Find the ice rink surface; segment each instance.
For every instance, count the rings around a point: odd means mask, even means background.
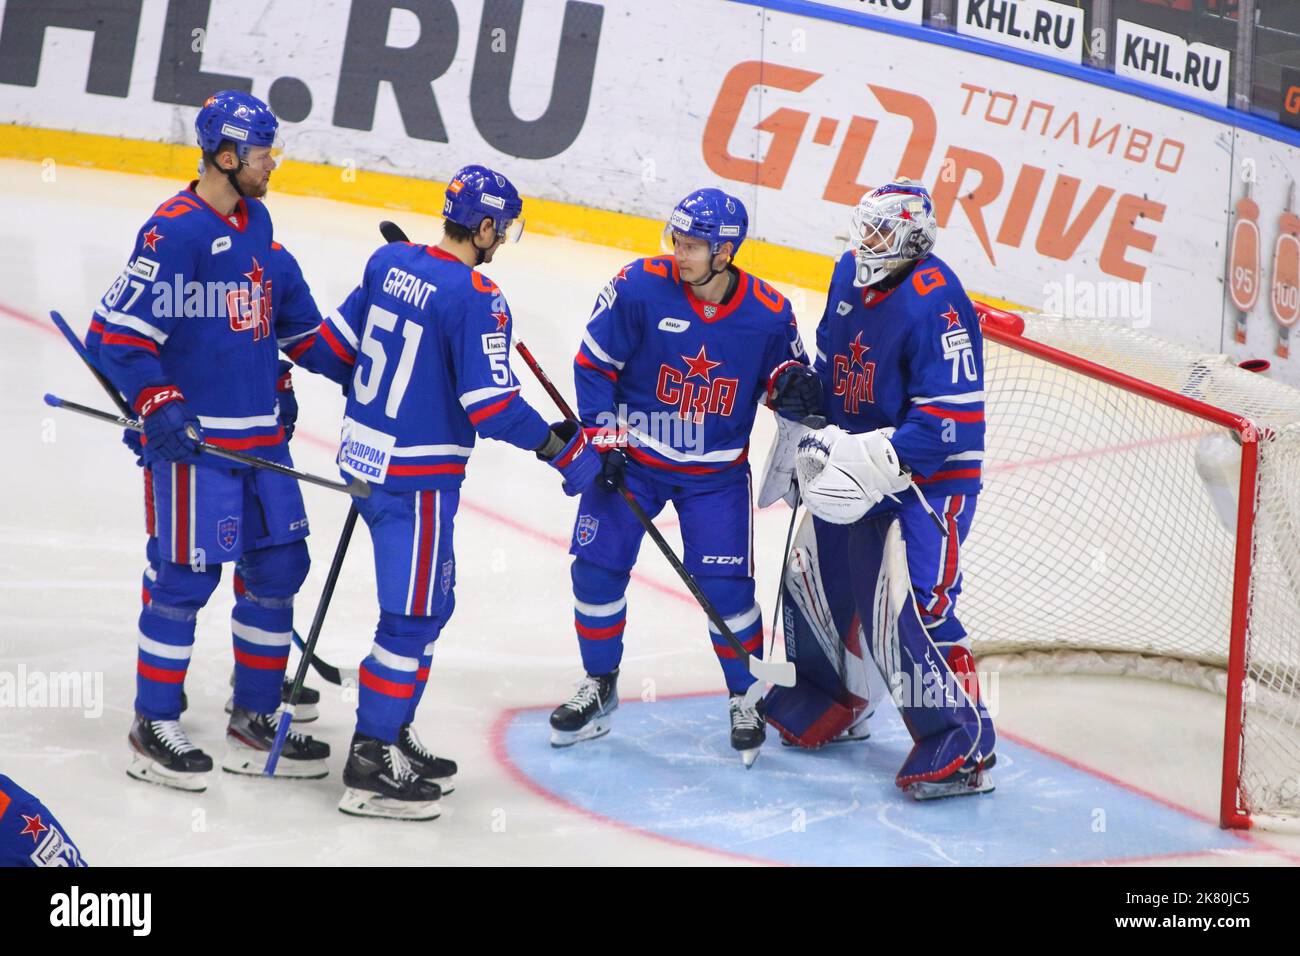
[[[12,686],[43,687],[52,675],[81,675],[83,694],[69,707],[29,698],[0,705],[0,770],[47,802],[91,864],[470,864],[1014,864],[1159,862],[1242,865],[1300,863],[1300,836],[1225,833],[1216,827],[1224,699],[1201,691],[1120,677],[1005,677],[988,689],[1003,741],[994,794],[917,806],[891,784],[907,742],[890,703],[878,709],[871,741],[804,753],[783,749],[773,735],[748,773],[726,745],[726,701],[700,610],[649,545],[633,578],[620,689],[624,702],[609,738],[560,752],[550,749],[544,718],[580,677],[565,549],[575,510],[550,469],[508,445],[481,440],[470,464],[456,527],[457,611],[439,641],[417,725],[427,745],[461,763],[455,793],[442,800],[443,818],[421,824],[353,819],[337,812],[343,755],[353,727],[355,700],[311,675],[323,695],[321,720],[301,728],[331,743],[330,777],[316,781],[269,781],[215,773],[206,794],[184,794],[127,778],[143,531],[140,474],[116,429],[43,406],[45,391],[107,409],[108,401],[45,316],[56,308],[83,332],[94,304],[124,265],[138,227],[182,183],[61,167],[50,183],[36,164],[0,160],[0,274],[0,429],[9,457],[0,532],[0,668]],[[533,234],[485,269],[511,302],[516,332],[571,397],[571,360],[597,291],[634,253]],[[271,193],[277,238],[297,256],[323,312],[336,306],[357,282],[384,218],[397,220],[416,241],[437,241],[439,219]],[[200,620],[184,723],[198,746],[221,758],[230,667],[230,569]],[[321,638],[319,654],[339,666],[355,667],[369,647],[377,612],[368,535],[358,529]],[[342,398],[330,383],[300,371],[295,376],[301,413],[292,451],[299,467],[330,477]],[[297,605],[297,630],[305,635],[348,504],[341,496],[305,485],[314,565]],[[789,512],[782,504],[755,519],[760,603],[770,617]],[[787,289],[809,342],[823,303],[816,292]],[[760,468],[773,432],[767,411],[760,409],[751,458]],[[549,418],[559,417],[518,359],[524,396]],[[671,543],[677,536],[671,508],[659,520]],[[433,191],[411,203],[440,207]]]

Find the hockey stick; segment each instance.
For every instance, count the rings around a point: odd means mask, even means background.
[[[757,679],[788,687],[795,685],[795,669],[793,663],[786,661],[779,662],[764,660],[753,655],[739,641],[690,573],[673,551],[629,489],[620,483],[619,490],[624,500],[652,540],[704,611],[713,625],[740,659],[744,660],[751,674]],[[573,410],[546,374],[523,342],[516,342],[516,349],[565,417],[574,421],[579,421]]]
[[[296,704],[306,677],[306,673],[322,628],[324,619],[334,591],[358,516],[358,512],[354,502],[349,508],[328,574],[312,622],[308,637],[297,668],[288,700],[281,709],[276,735],[265,764],[264,775],[272,777],[294,716]]]
[[[634,496],[625,486],[620,486],[620,491],[626,503],[652,540],[698,602],[712,623],[739,658],[745,661],[752,675],[768,682],[792,687],[795,683],[794,666],[789,662],[766,661],[752,655],[739,641],[690,573],[678,558]],[[516,341],[516,349],[563,415],[569,420],[580,421],[567,401],[561,394],[522,341]],[[404,230],[392,222],[385,220],[378,226],[384,239],[389,242],[409,242]]]
[[[197,447],[204,453],[269,471],[355,497],[369,497],[371,487],[365,482],[355,479],[346,484],[319,477],[265,459],[222,448],[200,440]],[[47,392],[44,397],[45,403],[53,407],[60,408],[138,432],[144,432],[140,421],[123,416],[119,416],[63,399]],[[196,437],[191,430],[190,438]]]
[[[123,415],[129,417],[134,413],[119,391],[95,365],[84,345],[58,311],[51,311],[50,315],[53,323],[62,334]],[[340,670],[317,656],[313,655],[310,662],[324,680],[335,685],[342,685],[348,679]],[[301,649],[306,646],[294,628],[292,635],[294,643]]]

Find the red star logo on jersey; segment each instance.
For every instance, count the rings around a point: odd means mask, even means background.
[[[611,281],[611,284],[627,278],[628,271],[631,267],[631,263],[621,268]]]
[[[696,357],[690,358],[684,355],[682,357],[688,368],[686,378],[699,376],[709,383],[712,369],[717,367],[723,363],[708,359],[703,343]]]
[[[264,269],[260,266],[255,257],[252,260],[253,265],[250,271],[243,273],[250,281],[254,287],[260,287],[262,284]]]
[[[949,311],[940,314],[940,317],[947,320],[947,325],[945,331],[957,327],[962,327],[959,315],[950,302],[949,305]]]
[[[849,343],[849,347],[851,354],[851,363],[866,369],[866,363],[864,358],[865,354],[871,347],[861,343],[862,332],[859,332],[853,341]]]
[[[22,814],[23,819],[27,822],[25,828],[21,830],[19,835],[32,835],[34,842],[39,842],[39,835],[43,832],[47,831],[49,827],[42,824],[40,815],[30,816]]]
[[[504,312],[493,313],[497,323],[497,331],[504,331],[509,321],[509,315]]]
[[[142,235],[141,239],[144,246],[151,251],[156,251],[156,243],[165,237],[156,231],[153,225],[150,225],[148,231]]]

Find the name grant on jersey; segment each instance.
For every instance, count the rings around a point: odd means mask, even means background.
[[[423,309],[430,295],[437,290],[435,285],[394,265],[389,269],[382,286],[383,291],[417,308]]]

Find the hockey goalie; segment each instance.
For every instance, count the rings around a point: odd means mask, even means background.
[[[801,498],[808,510],[794,539],[783,582],[783,619],[787,658],[795,662],[798,678],[794,688],[774,687],[764,700],[764,716],[788,744],[812,748],[837,740],[861,739],[882,691],[894,700],[914,743],[895,784],[919,800],[991,791],[996,732],[980,694],[967,634],[954,612],[961,588],[961,548],[976,510],[984,436],[982,339],[975,310],[954,273],[932,253],[936,231],[931,201],[923,186],[903,179],[868,192],[854,210],[851,246],[835,267],[817,337],[815,377],[820,389],[808,389],[809,404],[778,419],[778,435],[760,491],[760,507],[784,497],[794,507]]]

